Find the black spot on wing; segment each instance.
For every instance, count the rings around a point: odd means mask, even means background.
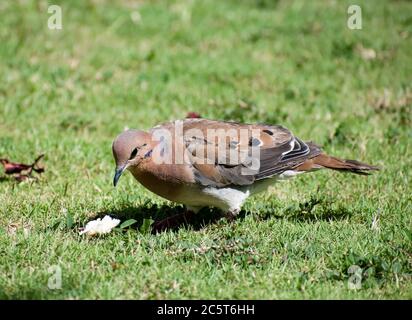
[[[274,133],[270,130],[265,129],[265,130],[262,131],[267,134],[272,136]]]

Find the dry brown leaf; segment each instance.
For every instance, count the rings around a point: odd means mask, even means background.
[[[201,118],[201,115],[199,113],[195,112],[188,112],[186,116],[186,118]]]
[[[0,163],[3,165],[5,174],[13,176],[17,181],[21,182],[35,177],[32,176],[33,171],[39,174],[44,173],[44,167],[38,166],[38,162],[44,157],[43,153],[36,158],[32,164],[28,164],[13,162],[6,158],[1,158]]]
[[[361,45],[361,44],[356,47],[356,51],[358,52],[362,59],[366,60],[367,61],[376,59],[377,55],[375,50],[372,48],[366,48]]]

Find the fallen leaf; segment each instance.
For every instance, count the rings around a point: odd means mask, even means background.
[[[19,226],[19,225],[15,223],[12,223],[7,226],[7,234],[10,235],[15,235],[17,230]]]
[[[29,175],[21,174],[17,174],[19,175],[15,175],[14,178],[19,182],[23,182],[29,180],[37,179]]]
[[[4,168],[6,174],[10,174],[19,173],[24,170],[28,170],[30,167],[30,165],[27,165],[19,163],[15,163],[11,162],[7,159],[0,159],[0,161],[2,164]]]
[[[113,271],[117,270],[117,269],[121,268],[121,264],[115,263],[117,262],[112,262],[111,265]]]
[[[186,118],[201,118],[201,115],[199,113],[195,112],[188,112],[186,116]]]
[[[5,174],[9,175],[13,175],[16,180],[20,182],[30,179],[35,179],[31,176],[33,171],[39,174],[44,173],[44,168],[39,166],[38,167],[38,162],[44,157],[43,153],[36,158],[32,164],[28,164],[13,162],[6,158],[1,158],[0,163],[3,165]]]
[[[14,236],[20,230],[26,238],[27,237],[30,235],[31,228],[30,225],[26,224],[16,223],[9,223],[11,224],[7,225],[7,234],[10,236]]]
[[[362,59],[367,60],[372,60],[376,59],[377,55],[375,50],[371,48],[366,48],[362,46],[364,45],[358,45],[356,48],[359,54],[362,58]]]

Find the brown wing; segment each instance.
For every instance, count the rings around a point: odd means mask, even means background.
[[[316,145],[304,143],[296,137],[287,129],[281,126],[275,126],[259,124],[242,124],[234,122],[226,122],[203,119],[186,119],[179,122],[169,122],[160,126],[169,130],[176,130],[177,125],[182,127],[183,143],[193,169],[196,182],[208,186],[222,187],[230,185],[250,185],[256,180],[269,178],[300,165],[306,160],[319,154],[320,150]],[[251,169],[252,162],[258,165]]]

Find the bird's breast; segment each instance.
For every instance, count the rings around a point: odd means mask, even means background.
[[[146,188],[158,195],[172,201],[176,201],[176,200],[181,192],[181,184],[173,181],[166,181],[155,175],[149,172],[138,172],[132,171],[133,176]]]
[[[146,188],[156,194],[166,199],[176,202],[195,207],[214,206],[226,210],[232,207],[235,201],[237,205],[237,201],[240,195],[243,199],[247,197],[241,192],[227,188],[223,189],[218,189],[202,186],[198,184],[188,175],[182,181],[182,172],[178,171],[183,169],[178,167],[166,169],[159,166],[156,171],[131,168],[130,170],[136,179]]]

